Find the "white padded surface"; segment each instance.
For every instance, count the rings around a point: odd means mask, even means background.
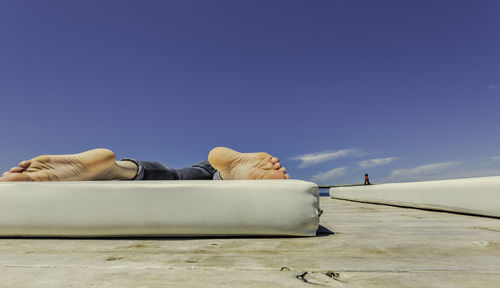
[[[332,198],[384,204],[388,204],[411,207],[432,209],[473,214],[488,216],[500,217],[500,176],[486,177],[418,182],[381,184],[361,186],[341,187],[335,187],[330,189],[330,195]]]
[[[319,225],[319,192],[316,184],[298,180],[245,180],[225,181],[115,181],[20,183],[6,182],[0,183],[0,236],[170,236],[279,235],[314,236]]]

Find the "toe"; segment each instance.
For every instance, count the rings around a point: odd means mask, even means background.
[[[13,167],[8,171],[11,173],[20,173],[24,171],[26,169],[19,167]]]
[[[275,166],[271,163],[269,162],[265,164],[263,168],[267,170],[273,169],[274,167]]]
[[[281,168],[281,166],[280,162],[277,162],[276,164],[275,162],[273,166],[275,170],[277,170]]]
[[[289,174],[285,174],[285,179],[290,179],[290,175]]]
[[[33,181],[32,178],[25,174],[19,173],[10,173],[6,172],[8,173],[4,173],[0,179],[0,181],[4,182],[11,181]]]
[[[26,169],[27,168],[31,165],[31,161],[29,160],[25,161],[23,161],[19,163],[19,167]]]
[[[274,164],[279,162],[279,159],[276,157],[272,157],[271,159],[271,163],[273,163]]]
[[[284,173],[286,173],[286,168],[284,167],[282,167],[278,170]]]
[[[285,179],[285,175],[280,171],[276,170],[271,170],[273,171],[269,171],[265,174],[264,175],[262,179]]]

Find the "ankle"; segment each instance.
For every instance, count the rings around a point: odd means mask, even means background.
[[[112,166],[114,171],[113,172],[114,180],[133,180],[136,176],[138,172],[139,168],[136,163],[126,160],[121,160],[119,161],[115,161],[115,164]]]

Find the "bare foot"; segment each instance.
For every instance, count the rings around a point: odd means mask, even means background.
[[[281,166],[278,158],[272,156],[267,153],[262,152],[258,153],[241,153],[225,147],[216,147],[210,151],[208,158],[211,165],[220,172],[221,178],[227,180],[263,179],[288,179],[291,177],[286,172],[286,168]]]
[[[57,181],[109,180],[116,179],[117,164],[115,162],[115,154],[111,151],[107,149],[94,149],[79,154],[63,155],[44,155],[36,157],[30,160],[21,162],[18,167],[14,167],[7,172],[3,173],[0,181]]]

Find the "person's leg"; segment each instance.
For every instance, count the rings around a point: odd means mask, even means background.
[[[14,167],[7,172],[3,173],[0,181],[51,181],[92,180],[212,180],[216,170],[206,161],[201,162],[189,167],[181,169],[173,169],[165,166],[157,162],[143,161],[131,159],[123,159],[119,161],[115,161],[115,156],[113,152],[107,149],[94,149],[83,153],[67,155],[44,155],[36,157],[30,160],[21,162],[18,167]]]
[[[216,169],[212,167],[208,161],[204,161],[197,163],[190,167],[176,170],[179,176],[179,180],[189,180],[193,179],[202,180],[213,180],[215,175],[216,175],[217,171]]]
[[[138,160],[128,158],[121,161],[130,161],[136,164],[138,168],[138,172],[133,180],[212,180],[216,171],[210,164],[208,161],[204,161],[194,164],[193,166],[180,169],[175,169],[165,166],[160,163],[156,162]]]
[[[156,162],[138,161],[115,161],[115,154],[107,149],[94,149],[77,154],[63,155],[44,155],[36,157],[30,160],[21,162],[18,167],[13,168],[3,174],[0,181],[65,181],[76,180],[80,181],[89,180],[132,180],[140,178],[147,180],[174,180],[217,179],[233,180],[238,179],[289,179],[285,168],[281,166],[278,159],[266,153],[240,153],[225,147],[216,147],[209,153],[209,162],[205,161],[198,163],[191,167],[176,170],[164,166]],[[143,163],[141,173],[141,166],[136,163]]]

